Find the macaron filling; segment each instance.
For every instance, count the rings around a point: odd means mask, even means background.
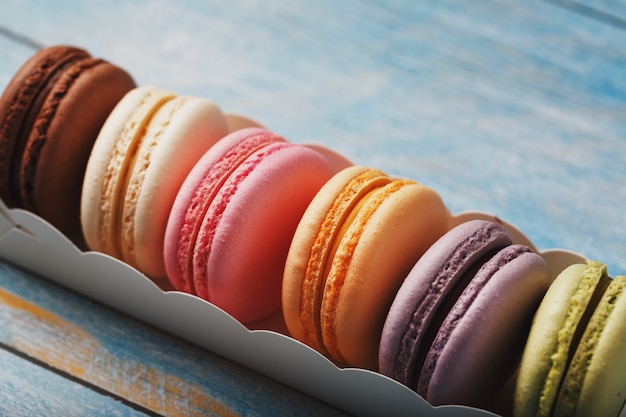
[[[557,335],[557,341],[554,352],[551,356],[551,367],[548,373],[540,395],[538,415],[551,415],[555,404],[555,400],[560,389],[567,367],[573,356],[578,342],[582,335],[591,315],[602,296],[610,281],[606,270],[606,266],[598,262],[588,261],[575,292],[571,298],[566,317]],[[571,329],[575,329],[572,333]]]
[[[46,58],[24,82],[25,85],[14,98],[12,104],[3,119],[2,136],[6,137],[5,142],[9,149],[8,154],[7,169],[10,198],[10,203],[33,210],[34,206],[30,192],[23,194],[21,185],[25,182],[25,187],[32,188],[34,171],[38,155],[47,131],[47,127],[55,112],[60,100],[69,88],[77,75],[75,70],[69,76],[64,74],[66,70],[79,61],[85,61],[90,66],[102,61],[90,58],[88,52],[78,49],[72,49],[59,59]],[[51,101],[43,113],[42,110],[47,100]],[[64,75],[63,83],[59,86],[57,82]],[[48,97],[54,87],[54,96]]]
[[[137,265],[135,254],[135,215],[137,206],[136,202],[141,194],[146,172],[150,164],[153,152],[174,114],[191,99],[185,96],[178,96],[166,101],[153,113],[143,129],[140,142],[136,136],[131,146],[135,146],[129,164],[133,168],[128,170],[124,179],[125,183],[123,196],[120,196],[122,204],[119,208],[121,212],[120,239],[120,246],[124,259],[133,265]]]
[[[389,183],[367,194],[355,214],[351,222],[350,216],[346,219],[348,224],[345,233],[340,237],[341,245],[341,251],[337,251],[331,258],[331,267],[326,278],[324,295],[322,299],[320,315],[321,321],[322,339],[326,348],[332,357],[340,363],[347,363],[339,347],[337,337],[337,313],[340,297],[351,262],[362,232],[370,219],[383,202],[392,194],[409,184],[415,184],[410,180],[393,180]]]
[[[403,333],[399,351],[395,358],[391,376],[395,379],[411,387],[415,387],[417,383],[417,378],[425,360],[430,345],[434,339],[440,325],[453,305],[459,294],[469,282],[480,265],[498,250],[512,243],[501,226],[494,223],[488,223],[459,243],[429,282],[421,298],[415,301],[412,317]],[[419,261],[415,268],[421,268]]]
[[[106,62],[101,59],[76,57],[69,60],[56,71],[35,100],[34,107],[29,113],[26,128],[31,131],[22,130],[19,146],[25,146],[21,169],[14,165],[13,174],[13,187],[17,187],[17,190],[21,190],[21,203],[24,208],[37,212],[38,210],[33,194],[35,177],[40,153],[46,142],[48,129],[65,95],[82,72]],[[32,119],[32,126],[28,127]],[[28,135],[28,140],[24,138]]]
[[[569,362],[567,374],[563,381],[557,401],[554,416],[557,417],[574,415],[585,382],[585,378],[605,326],[616,306],[626,290],[626,276],[618,276],[610,282],[603,293],[588,322],[584,320],[586,324],[583,336],[572,344],[572,349],[575,353]]]
[[[113,149],[103,178],[102,189],[103,200],[99,222],[99,243],[104,252],[108,253],[117,258],[121,258],[123,244],[121,234],[123,223],[123,217],[122,213],[124,197],[130,180],[131,169],[136,159],[144,132],[150,120],[161,106],[168,101],[174,98],[173,94],[158,91],[149,93],[136,108],[125,125]]]
[[[211,301],[211,292],[208,284],[209,274],[207,268],[213,245],[220,243],[214,241],[216,230],[228,205],[238,191],[239,184],[270,155],[289,147],[298,146],[291,143],[278,141],[261,147],[242,160],[233,161],[238,165],[228,176],[214,197],[209,203],[198,232],[193,252],[192,263],[195,290],[197,295]],[[211,277],[215,281],[226,279],[228,277]]]
[[[470,277],[461,279],[458,283],[467,282],[460,295],[455,301],[450,311],[445,313],[445,319],[436,330],[437,333],[431,345],[423,350],[428,352],[420,371],[417,386],[417,393],[427,398],[431,378],[436,368],[441,353],[458,323],[486,285],[502,267],[523,254],[532,252],[528,247],[521,245],[512,245],[504,248],[491,256],[487,255],[486,262],[479,262],[480,268],[476,271],[469,270]]]
[[[28,95],[30,99],[27,112],[21,120],[21,123],[17,133],[13,151],[12,166],[10,173],[10,178],[11,192],[14,197],[16,202],[21,206],[24,204],[21,197],[22,168],[25,158],[24,152],[28,146],[29,139],[34,126],[37,121],[44,103],[53,87],[54,83],[62,74],[62,72],[81,57],[70,57],[72,58],[56,64],[54,68],[40,84],[31,87],[33,91]]]
[[[249,136],[232,147],[207,170],[202,176],[197,187],[193,190],[191,199],[194,203],[188,205],[181,228],[180,237],[178,241],[176,253],[177,260],[176,265],[177,271],[174,283],[179,290],[198,294],[194,284],[193,269],[193,255],[196,242],[209,206],[232,173],[251,155],[269,144],[285,140],[277,136],[264,131]]]
[[[8,178],[7,185],[8,189],[2,191],[2,196],[6,203],[12,205],[21,205],[20,174],[22,155],[28,141],[29,135],[44,101],[54,82],[67,67],[77,60],[90,57],[86,51],[76,48],[63,51],[64,55],[54,58],[47,56],[21,80],[19,88],[10,99],[10,103],[2,117],[0,127],[0,139],[3,151],[0,160],[0,173]]]
[[[331,261],[335,256],[339,243],[356,216],[358,210],[364,203],[366,196],[371,196],[373,191],[389,183],[391,179],[381,171],[368,169],[352,178],[342,189],[333,202],[321,225],[314,242],[302,286],[300,318],[304,333],[303,338],[319,351],[326,352],[322,338],[321,323],[321,308],[325,285],[330,269]]]

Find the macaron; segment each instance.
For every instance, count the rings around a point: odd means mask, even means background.
[[[294,232],[303,213],[320,188],[330,179],[335,172],[322,154],[299,144],[292,143],[267,129],[251,127],[238,130],[223,139],[209,150],[196,164],[181,187],[172,208],[165,235],[164,253],[167,275],[176,289],[194,294],[213,303],[244,324],[260,320],[272,314],[280,312],[282,276],[286,257]]]
[[[156,281],[163,280],[167,282],[163,254],[163,244],[167,220],[178,190],[194,165],[211,146],[228,133],[227,123],[220,108],[208,99],[190,96],[181,96],[153,86],[142,86],[132,90],[123,97],[106,120],[95,142],[86,168],[83,186],[80,217],[85,240],[90,249],[108,254],[129,264]]]
[[[123,69],[104,60],[92,57],[86,50],[70,46],[59,45],[40,49],[20,68],[8,85],[0,98],[0,196],[8,206],[26,209],[42,217],[68,236],[80,242],[80,222],[79,217],[80,195],[85,168],[91,149],[101,127],[113,108],[128,91],[135,87],[132,77]]]
[[[568,267],[559,274],[550,287],[536,313],[520,367],[515,396],[515,416],[619,416],[626,400],[626,276],[618,276],[612,279],[608,276],[606,266],[600,262],[589,260],[584,264],[575,264]]]
[[[456,226],[434,243],[410,271],[393,301],[385,321],[380,342],[379,357],[380,372],[400,382],[414,390],[433,405],[458,404],[488,409],[501,390],[513,376],[519,362],[534,313],[550,283],[549,269],[543,258],[525,246],[513,243],[503,227],[499,224],[481,220],[472,220]]]
[[[298,225],[286,261],[282,292],[284,315],[291,336],[317,350],[341,366],[353,366],[368,369],[378,369],[377,353],[383,324],[396,292],[411,268],[431,244],[448,230],[451,219],[450,214],[437,192],[412,180],[394,178],[381,171],[362,166],[353,166],[343,169],[327,182],[311,202]]]

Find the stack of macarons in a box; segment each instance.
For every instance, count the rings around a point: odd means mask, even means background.
[[[41,49],[23,65],[0,97],[0,197],[10,207],[26,208],[49,222],[82,249],[106,253],[136,268],[161,287],[190,293],[213,303],[250,328],[269,328],[286,334],[310,346],[341,367],[357,367],[379,372],[409,387],[433,404],[465,404],[509,415],[590,415],[590,410],[617,417],[626,396],[626,298],[622,297],[626,277],[609,278],[602,263],[569,266],[553,280],[543,257],[528,247],[514,243],[500,223],[479,220],[456,223],[437,192],[412,180],[395,178],[378,170],[353,164],[329,148],[291,142],[246,117],[225,113],[210,99],[179,95],[156,87],[138,86],[125,70],[73,46],[54,46]]]

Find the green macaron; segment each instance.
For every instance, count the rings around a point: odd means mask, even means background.
[[[626,399],[626,299],[626,276],[609,277],[605,265],[596,261],[587,261],[586,264],[571,265],[561,272],[549,289],[536,313],[520,366],[515,397],[515,416],[618,416]]]

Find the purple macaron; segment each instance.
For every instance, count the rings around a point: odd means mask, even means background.
[[[543,258],[525,246],[514,244],[501,225],[481,220],[473,220],[457,226],[437,241],[422,257],[410,272],[396,296],[384,325],[379,352],[379,371],[413,389],[433,405],[460,404],[489,409],[495,398],[511,378],[517,368],[534,313],[550,282],[548,267]]]

